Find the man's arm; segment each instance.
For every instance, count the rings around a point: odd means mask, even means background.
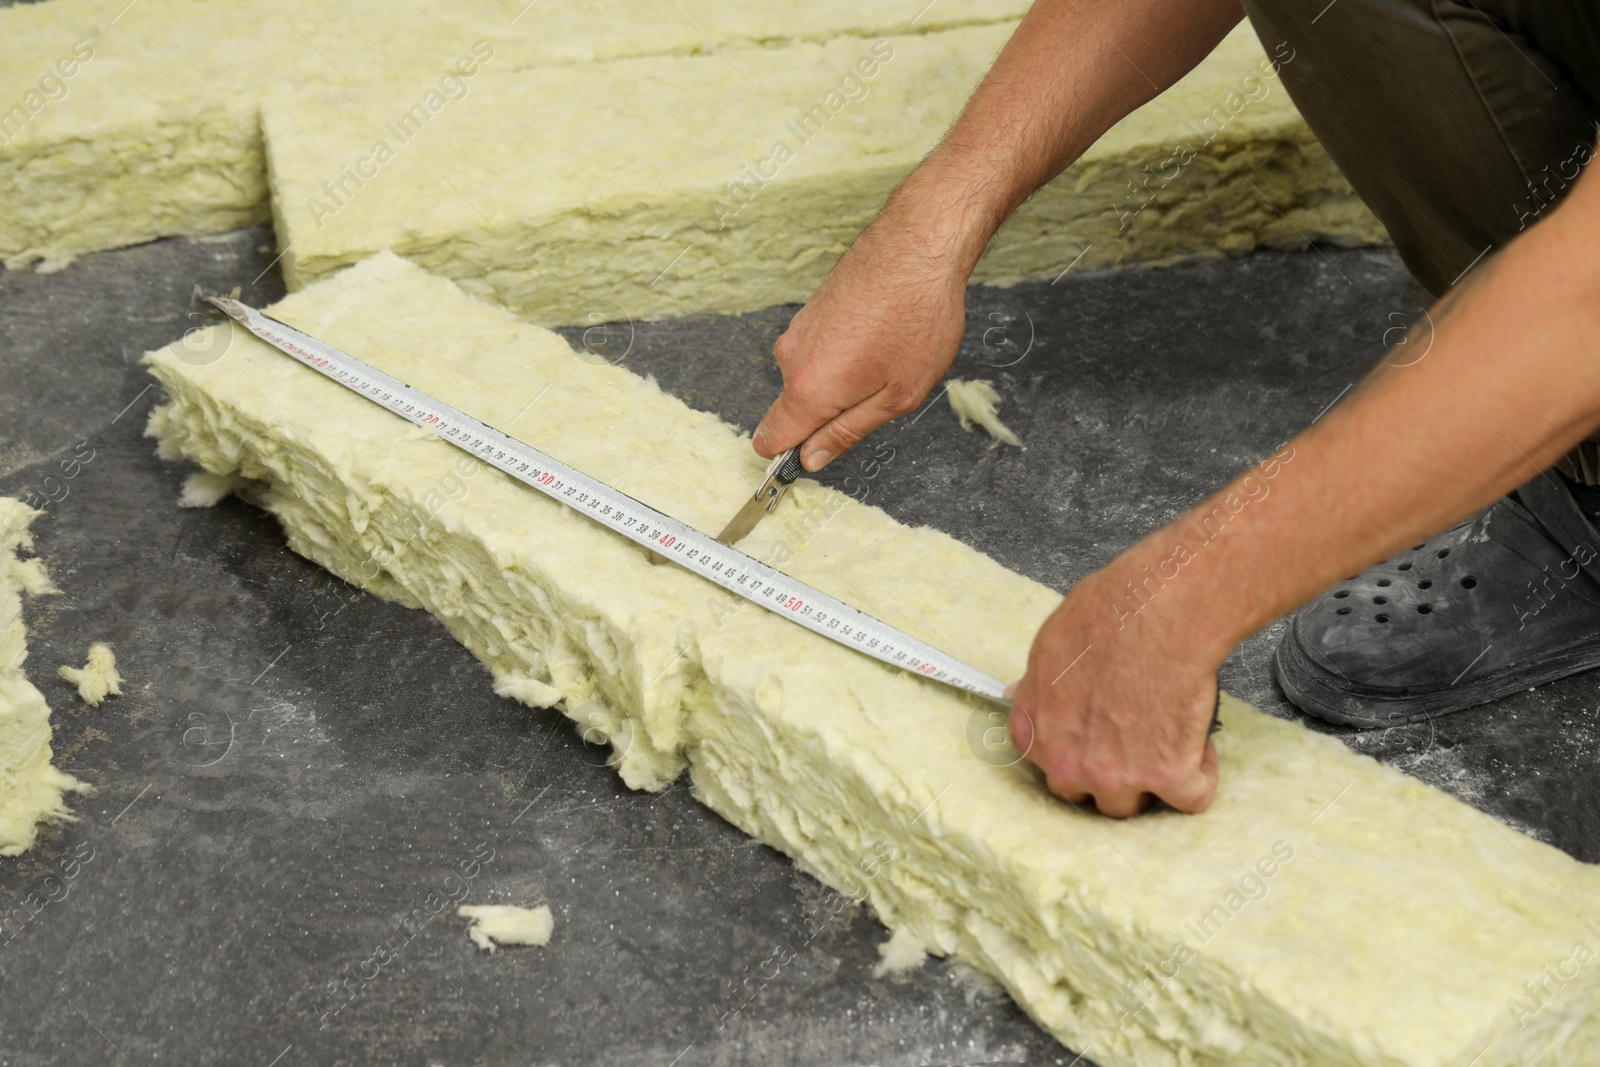
[[[1600,173],[1581,176],[1566,200],[1442,299],[1424,324],[1350,396],[1265,465],[1248,472],[1185,516],[1144,538],[1102,570],[1078,583],[1036,637],[1026,675],[1015,688],[1011,738],[1047,775],[1052,792],[1076,804],[1091,798],[1106,815],[1127,816],[1142,810],[1152,793],[1182,811],[1199,812],[1209,805],[1216,783],[1216,757],[1206,735],[1216,691],[1215,670],[1238,642],[1275,617],[1287,613],[1340,580],[1470,515],[1541,472],[1600,423]],[[1225,524],[1202,524],[1231,494],[1245,505]],[[1129,596],[1129,583],[1146,591],[1142,603]]]
[[[965,284],[992,235],[1024,199],[1067,167],[1112,124],[1174,82],[1201,60],[1242,16],[1238,0],[1037,0],[944,140],[894,192],[880,217],[856,241],[774,347],[786,386],[754,435],[756,451],[768,457],[803,442],[802,463],[814,471],[890,419],[914,409],[949,367],[963,334]]]

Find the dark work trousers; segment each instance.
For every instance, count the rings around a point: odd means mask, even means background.
[[[1600,105],[1600,0],[1244,0],[1244,8],[1269,53],[1286,40],[1295,51],[1279,73],[1293,101],[1343,174],[1387,229],[1409,271],[1438,297],[1488,254],[1509,242],[1558,202],[1594,153]],[[1600,443],[1590,439],[1557,467],[1581,482],[1600,485]]]

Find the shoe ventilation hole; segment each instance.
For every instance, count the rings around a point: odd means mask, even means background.
[[[1443,559],[1449,555],[1450,549],[1448,548],[1442,548],[1437,553],[1437,558]]]
[[[1388,603],[1388,598],[1381,596],[1375,596],[1372,602],[1376,605],[1384,605]]]
[[[1340,590],[1333,594],[1334,598],[1341,599],[1345,598],[1349,596],[1349,590]]]
[[[1336,614],[1341,616],[1350,614],[1352,609],[1348,607],[1341,607],[1336,610]]]
[[[1379,623],[1387,623],[1389,620],[1389,615],[1381,613],[1375,616],[1375,621]]]
[[[1416,551],[1422,549],[1425,545],[1425,543],[1420,543],[1413,546],[1409,551]]]
[[[1423,579],[1416,584],[1419,589],[1425,590],[1431,587],[1433,583],[1432,583],[1431,579]],[[1472,582],[1471,578],[1465,581]]]
[[[1469,576],[1461,579],[1460,584],[1462,588],[1471,589],[1475,587],[1477,583],[1476,578]]]
[[[1407,571],[1411,569],[1413,565],[1409,562],[1405,562],[1407,563],[1402,563],[1398,566],[1398,570],[1403,571]]]
[[[1380,587],[1388,587],[1393,583],[1388,579],[1379,579],[1376,584]]]
[[[1416,609],[1418,613],[1423,615],[1430,614],[1432,610],[1431,604],[1420,604]]]

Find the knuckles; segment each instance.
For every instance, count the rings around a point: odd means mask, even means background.
[[[788,364],[792,363],[797,355],[798,344],[792,327],[774,342],[773,348],[775,361],[781,369],[787,369]]]
[[[1061,752],[1026,752],[1018,742],[1032,741],[1031,729],[1018,726],[1014,717],[1011,729],[1013,743],[1044,770],[1054,792],[1067,796],[1082,795],[1109,798],[1137,797],[1147,793],[1163,797],[1187,782],[1192,771],[1184,762],[1164,761],[1135,768],[1118,758],[1093,754],[1085,756],[1068,746]]]
[[[888,382],[883,388],[881,402],[892,418],[907,414],[918,406],[922,397],[916,391],[896,382]]]
[[[1140,784],[1139,777],[1130,773],[1120,762],[1105,758],[1091,757],[1082,765],[1082,774],[1087,790],[1097,796],[1108,795],[1117,795],[1136,790]]]
[[[1140,777],[1140,785],[1143,790],[1160,795],[1164,795],[1188,780],[1190,770],[1187,766],[1173,761],[1163,761],[1147,767]]]

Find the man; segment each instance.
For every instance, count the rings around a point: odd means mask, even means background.
[[[1370,725],[1444,713],[1600,663],[1600,447],[1585,438],[1600,425],[1600,181],[1586,172],[1600,99],[1600,4],[1558,0],[1244,0],[1250,18],[1269,49],[1287,40],[1295,57],[1279,75],[1316,135],[1390,233],[1410,271],[1440,299],[1417,334],[1265,469],[1253,470],[1076,585],[1036,636],[1025,675],[1015,686],[1011,737],[1063,799],[1126,818],[1158,798],[1184,812],[1203,812],[1217,787],[1216,753],[1207,739],[1221,662],[1238,642],[1275,617],[1304,605],[1276,657],[1278,679],[1292,699],[1327,718]],[[754,436],[762,456],[801,444],[803,465],[815,471],[886,421],[916,408],[949,367],[963,333],[965,283],[1000,222],[1112,125],[1197,64],[1241,17],[1239,0],[1038,0],[941,145],[904,181],[775,345],[785,387]],[[1253,490],[1258,501],[1194,552],[1193,524]],[[1180,544],[1190,546],[1178,573],[1130,619],[1125,596],[1156,572],[1171,575]]]

